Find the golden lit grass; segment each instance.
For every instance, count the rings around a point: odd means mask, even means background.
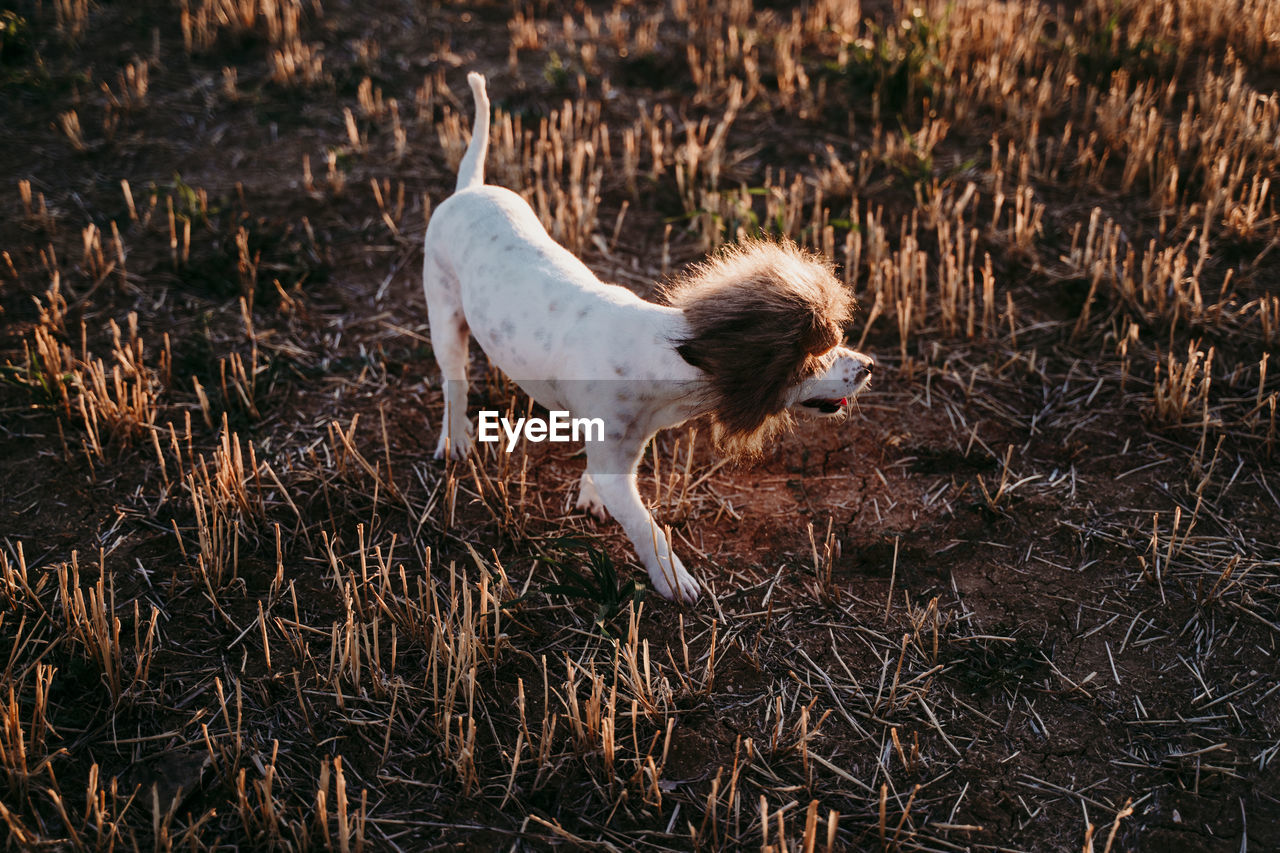
[[[304,5],[298,0],[202,0],[194,7],[184,0],[181,12],[181,27],[185,49],[189,52],[207,52],[213,49],[222,33],[241,39],[252,33],[264,36],[268,43],[268,55],[271,81],[285,86],[314,85],[323,80],[323,59],[319,45],[303,41],[299,33]],[[321,15],[321,4],[310,4],[312,14]]]

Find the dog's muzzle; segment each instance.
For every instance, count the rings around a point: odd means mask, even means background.
[[[850,399],[864,389],[870,380],[874,362],[869,358],[859,353],[849,353],[848,357],[832,366],[827,375],[834,373],[841,378],[826,378],[806,384],[803,392],[807,395],[797,403],[801,410],[814,417],[835,417],[846,412]]]
[[[841,414],[848,405],[848,397],[830,398],[813,397],[800,402],[801,406],[821,416],[831,416]]]

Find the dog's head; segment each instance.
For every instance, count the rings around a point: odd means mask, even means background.
[[[843,415],[849,401],[870,379],[872,360],[840,345],[854,309],[854,299],[835,277],[828,262],[789,243],[753,241],[729,248],[665,288],[666,301],[683,312],[688,334],[673,342],[682,358],[705,374],[703,393],[724,445],[732,452],[755,453],[775,430],[787,423],[792,410],[819,417]]]

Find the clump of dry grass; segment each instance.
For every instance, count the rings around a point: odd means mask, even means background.
[[[156,420],[158,383],[155,377],[144,365],[144,345],[138,334],[137,317],[131,313],[128,323],[128,340],[123,342],[120,327],[110,320],[108,326],[112,339],[112,357],[114,362],[109,375],[102,359],[81,359],[82,369],[74,374],[82,423],[89,435],[89,443],[96,456],[103,459],[104,438],[113,442],[128,444],[149,431]],[[169,357],[162,352],[160,369],[163,373]]]
[[[56,0],[54,7],[57,28],[60,34],[68,40],[74,42],[81,36],[88,22],[89,14],[89,0]]]
[[[117,703],[130,691],[136,687],[146,688],[156,639],[159,610],[153,605],[144,630],[138,602],[133,603],[133,644],[127,647],[121,643],[121,619],[117,617],[113,575],[106,570],[104,555],[99,555],[98,580],[94,586],[81,589],[78,559],[74,551],[70,563],[62,564],[57,571],[60,609],[67,636],[79,645],[85,655],[99,671],[113,703]]]
[[[1211,346],[1206,354],[1193,343],[1188,349],[1185,361],[1177,359],[1171,352],[1162,372],[1161,365],[1157,365],[1154,392],[1154,416],[1161,422],[1172,424],[1184,423],[1189,415],[1202,413],[1207,420],[1214,351]]]
[[[318,44],[305,42],[300,34],[303,6],[301,0],[201,0],[193,10],[187,0],[183,0],[181,19],[184,46],[188,52],[209,52],[224,32],[237,39],[245,39],[251,34],[261,34],[267,39],[271,81],[286,86],[315,85],[324,79],[322,50]],[[321,14],[321,4],[313,3],[310,8],[317,16]]]
[[[57,405],[83,429],[85,452],[100,461],[107,461],[106,447],[127,447],[151,430],[158,413],[160,386],[158,375],[167,374],[171,356],[166,350],[161,352],[158,371],[147,367],[144,362],[144,345],[139,335],[136,314],[129,314],[127,339],[113,319],[107,325],[111,338],[111,364],[89,355],[85,344],[86,330],[81,327],[81,356],[73,356],[70,346],[59,339],[65,332],[66,301],[61,295],[60,278],[56,274],[43,303],[37,300],[41,318],[30,341],[24,343],[25,359],[23,370],[27,387],[44,401]]]

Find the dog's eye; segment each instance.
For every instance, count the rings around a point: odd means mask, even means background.
[[[840,343],[841,336],[838,329],[831,325],[817,322],[804,338],[803,345],[807,354],[811,356],[822,357]]]
[[[830,367],[837,357],[836,350],[840,344],[837,343],[823,351],[809,356],[809,363],[813,366],[815,374]]]
[[[829,366],[828,360],[823,356],[807,356],[801,365],[798,374],[798,379],[802,381],[812,378],[824,372]]]

